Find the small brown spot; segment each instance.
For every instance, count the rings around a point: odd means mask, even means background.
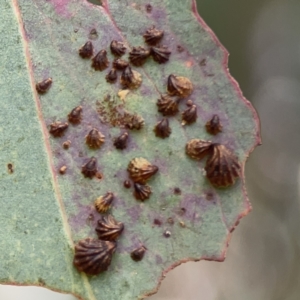
[[[113,67],[118,70],[122,70],[126,69],[129,65],[130,64],[126,61],[122,59],[118,58],[119,59],[115,59],[113,62]]]
[[[177,114],[179,110],[178,109],[178,101],[174,100],[168,95],[161,95],[161,97],[157,102],[158,111],[164,115],[165,116],[172,116]]]
[[[63,136],[65,131],[66,131],[68,127],[68,123],[56,122],[55,122],[50,125],[50,129],[49,131],[53,136],[54,137],[59,137]]]
[[[146,7],[146,11],[149,13],[153,12],[152,11],[152,5],[150,4],[148,4],[144,7]]]
[[[182,125],[191,124],[196,122],[198,116],[197,115],[197,109],[196,105],[192,104],[194,105],[188,107],[182,114]]]
[[[123,184],[125,188],[129,189],[130,187],[131,189],[131,182],[129,180],[125,180]]]
[[[48,78],[36,84],[36,89],[39,94],[43,94],[47,92],[50,88],[52,84],[52,78]]]
[[[126,148],[127,146],[128,136],[129,136],[127,132],[124,132],[124,133],[120,135],[120,136],[116,138],[114,142],[114,146],[118,149],[122,150]]]
[[[176,209],[176,213],[181,216],[182,216],[186,213],[186,209],[183,207],[181,208]]]
[[[109,62],[107,56],[107,51],[103,49],[104,50],[100,50],[92,59],[92,67],[96,70],[102,71],[109,67]]]
[[[174,223],[174,219],[171,217],[169,217],[167,221],[169,223],[167,224],[173,225]]]
[[[162,120],[158,122],[154,128],[154,131],[156,136],[164,139],[165,138],[169,137],[171,133],[171,129],[169,125],[169,122],[167,118],[163,118]]]
[[[186,103],[187,106],[190,107],[194,104],[192,100],[188,100]]]
[[[94,215],[93,214],[89,214],[88,219],[89,221],[93,221],[94,219]]]
[[[138,200],[142,201],[142,202],[150,198],[150,196],[152,192],[150,186],[137,183],[134,183],[134,197]]]
[[[206,66],[206,59],[202,59],[199,64],[201,66]]]
[[[67,150],[67,148],[68,150],[71,144],[71,141],[69,140],[65,141],[63,144],[63,148]]]
[[[207,192],[206,195],[206,200],[210,201],[213,200],[214,196],[215,195],[211,192]]]
[[[193,91],[193,85],[189,79],[185,77],[179,76],[178,76],[171,74],[168,78],[167,87],[168,91],[171,96],[178,96],[182,98],[185,98],[189,96]]]
[[[112,203],[114,199],[114,194],[110,192],[107,192],[104,196],[100,196],[100,197],[96,199],[95,203],[95,207],[98,212],[100,213],[104,213],[110,208]]]
[[[177,45],[177,50],[180,54],[181,53],[185,50],[184,49],[181,45]]]
[[[126,88],[132,89],[136,89],[141,85],[142,81],[142,79],[141,74],[134,70],[133,71],[129,65],[127,68],[123,70],[120,81],[122,86],[123,86]]]
[[[96,40],[98,38],[98,34],[96,29],[94,28],[92,29],[91,30],[89,34],[89,39],[94,40]]]
[[[141,66],[145,63],[147,59],[150,55],[150,51],[149,50],[144,48],[145,47],[138,46],[140,47],[133,47],[129,54],[129,59],[132,64],[136,66]]]
[[[127,49],[124,44],[124,43],[119,41],[113,40],[110,45],[110,47],[112,54],[119,57],[125,54],[126,53],[126,49]]]
[[[167,229],[164,233],[164,236],[167,238],[171,237],[171,232],[168,230]]]
[[[124,229],[124,224],[121,222],[117,222],[112,215],[108,215],[106,216],[102,216],[99,220],[96,228],[95,229],[99,239],[102,240],[114,241],[120,236]]]
[[[62,176],[63,175],[66,173],[67,167],[66,166],[62,166],[59,170],[59,172]]]
[[[206,123],[206,128],[207,132],[213,135],[215,135],[222,131],[222,126],[219,119],[218,115],[213,115],[212,119]]]
[[[181,195],[181,189],[177,187],[175,187],[174,190],[174,194],[179,195]]]
[[[74,125],[79,124],[81,122],[82,116],[82,106],[78,106],[76,107],[68,114],[68,118],[69,122],[73,124]]]
[[[130,177],[134,182],[142,184],[146,183],[150,178],[158,172],[158,168],[157,166],[150,163],[150,162],[143,158],[135,158],[130,161],[127,170],[130,176]]]
[[[8,173],[12,174],[14,172],[13,165],[12,163],[8,163],[7,165]]]
[[[212,142],[210,141],[206,141],[198,139],[191,139],[186,145],[186,154],[190,157],[197,160],[201,160],[202,159],[212,151]]]
[[[92,42],[88,41],[79,49],[79,55],[83,58],[88,58],[92,57],[94,49],[93,46]]]
[[[95,176],[96,178],[100,180],[103,179],[103,174],[99,172],[97,172]]]
[[[237,158],[226,146],[219,144],[213,144],[212,152],[206,162],[205,171],[206,169],[206,176],[212,185],[218,188],[223,187],[225,188],[234,184],[236,180],[240,175],[240,166],[238,162]]]
[[[170,52],[167,47],[163,46],[159,46],[161,47],[151,47],[151,55],[153,59],[153,60],[160,64],[166,63],[168,61],[171,54],[171,50]]]
[[[153,25],[153,27],[147,30],[143,36],[145,40],[146,43],[150,45],[155,45],[160,42],[164,35],[164,31],[156,29]]]
[[[106,78],[105,76],[107,82],[110,83],[115,83],[117,81],[117,77],[118,78],[116,69],[112,68],[106,76]]]
[[[105,141],[105,136],[99,131],[95,128],[93,128],[88,134],[86,137],[86,143],[90,148],[95,149],[99,149]]]
[[[102,272],[106,271],[111,263],[112,256],[115,251],[117,246],[115,242],[99,240],[89,238],[79,241],[75,246],[75,253],[73,263],[79,272],[84,272],[89,275],[97,275]]]
[[[162,224],[162,222],[158,219],[154,219],[153,224],[159,226],[163,225]]]
[[[131,252],[131,258],[135,261],[140,261],[142,260],[147,249],[142,245]]]
[[[86,177],[92,179],[97,173],[97,161],[95,157],[91,157],[87,163],[82,166],[82,174]]]

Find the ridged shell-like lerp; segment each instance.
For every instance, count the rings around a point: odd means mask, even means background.
[[[135,158],[130,161],[130,162],[127,169],[129,173],[130,177],[133,181],[138,183],[142,183],[142,184],[148,181],[153,175],[157,173],[158,169],[158,167],[152,164],[147,160],[143,158]]]
[[[206,171],[206,175],[211,184],[218,188],[223,187],[227,187],[233,185],[238,177],[240,176],[240,166],[238,162],[237,158],[226,146],[219,144],[213,144],[212,152],[208,159],[206,163],[205,169]]]
[[[112,215],[106,215],[108,216],[103,216],[98,222],[96,229],[95,229],[97,233],[99,239],[104,240],[114,241],[119,237],[122,232],[124,228],[124,226],[122,222],[117,222]]]
[[[91,238],[87,238],[80,241],[75,245],[75,253],[73,263],[76,268],[80,271],[85,273],[89,275],[96,275],[102,272],[107,270],[111,262],[112,256],[115,251],[116,247],[116,243],[110,241],[96,240]]]

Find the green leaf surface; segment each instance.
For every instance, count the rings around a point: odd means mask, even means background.
[[[186,0],[111,0],[103,1],[103,6],[95,6],[83,0],[2,0],[0,4],[0,102],[0,146],[1,152],[0,191],[0,281],[5,284],[28,285],[41,285],[51,289],[73,294],[83,299],[112,300],[138,299],[154,293],[166,272],[182,262],[203,259],[223,261],[232,230],[243,216],[250,211],[243,177],[232,187],[225,189],[215,189],[203,175],[204,162],[193,161],[185,155],[185,144],[194,137],[224,144],[237,155],[243,171],[247,157],[254,147],[260,143],[258,118],[250,103],[244,99],[237,84],[230,76],[227,69],[227,52],[197,14],[194,0]],[[165,31],[164,43],[172,52],[169,63],[160,65],[149,59],[144,66],[134,69],[141,73],[143,82],[140,88],[129,93],[123,102],[117,95],[122,86],[108,84],[105,79],[107,71],[99,72],[91,68],[91,60],[82,60],[77,51],[90,37],[96,50],[108,49],[112,39],[122,40],[129,47],[144,45],[142,34],[153,25]],[[109,270],[97,276],[87,276],[73,268],[74,243],[89,236],[97,238],[94,230],[99,215],[94,208],[94,199],[112,190],[116,196],[111,212],[118,221],[122,221],[125,227]],[[169,119],[172,133],[168,139],[158,139],[153,132],[153,126],[162,118],[155,105],[160,93],[165,93],[167,78],[171,74],[188,77],[195,86],[191,98],[197,106],[198,114],[197,123],[182,127],[180,114]],[[143,157],[159,167],[159,171],[150,182],[153,193],[150,199],[142,203],[134,199],[132,189],[124,189],[123,182],[128,178],[127,165],[134,157]],[[115,150],[112,139],[125,130],[111,124],[110,117],[117,106],[121,109],[141,115],[146,123],[141,131],[131,131],[128,148],[122,151]],[[49,125],[55,121],[66,121],[68,113],[79,104],[83,107],[83,118],[80,125],[70,126],[62,138],[54,138],[48,134]],[[81,174],[81,168],[90,156],[96,156],[103,178],[90,180]],[[85,136],[95,126],[106,136],[106,141],[100,150],[90,150],[85,143]],[[215,136],[208,135],[204,126],[213,114],[218,114],[223,124],[223,132]],[[46,95],[37,95],[35,83],[51,76],[54,83]],[[130,252],[142,243],[148,248],[142,262],[134,262],[130,257]],[[63,165],[67,165],[66,175],[60,175],[58,169]],[[63,149],[62,145],[68,139],[72,144],[68,150]],[[186,110],[185,101],[181,101],[180,111]],[[90,36],[91,29],[97,29],[97,36]],[[152,12],[145,10],[149,1],[152,6]],[[174,193],[174,188],[181,188],[181,195]],[[172,234],[168,239],[164,235],[166,229]],[[6,166],[12,163],[13,173]],[[155,218],[162,224],[154,225]],[[109,61],[114,59],[108,51]]]

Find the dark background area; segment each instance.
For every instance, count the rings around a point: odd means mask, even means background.
[[[186,263],[169,273],[157,294],[148,299],[151,300],[300,300],[300,294],[300,225],[299,203],[300,117],[300,70],[299,66],[300,56],[300,0],[198,0],[198,9],[201,16],[213,30],[230,53],[229,66],[231,73],[240,84],[246,98],[250,100],[256,108],[261,118],[263,145],[255,150],[246,166],[246,174],[249,197],[253,206],[253,211],[243,219],[233,235],[225,263],[210,262]],[[23,288],[0,286],[0,300],[34,300],[38,299],[53,300],[70,300],[75,298],[69,295],[62,295],[39,288]]]

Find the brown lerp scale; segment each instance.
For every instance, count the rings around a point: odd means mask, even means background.
[[[168,95],[161,95],[161,97],[157,102],[158,111],[164,115],[165,116],[173,116],[178,113],[179,109],[178,108],[178,101],[174,100]]]
[[[103,49],[104,50],[100,50],[92,59],[92,66],[95,70],[102,71],[109,67],[109,62],[107,56],[107,51]]]
[[[131,258],[135,261],[140,261],[142,260],[147,249],[146,250],[145,246],[142,245],[132,251],[130,255],[131,255]]]
[[[126,69],[129,65],[130,64],[126,61],[122,59],[118,58],[119,59],[115,59],[113,62],[113,67],[118,70],[122,70]]]
[[[75,124],[79,124],[81,122],[82,116],[82,106],[78,106],[76,107],[68,114],[68,118],[69,122],[75,125]]]
[[[162,120],[157,123],[154,129],[154,131],[156,136],[164,139],[165,138],[169,137],[171,133],[171,129],[169,125],[169,122],[167,118],[163,118]]]
[[[89,161],[82,166],[82,171],[81,171],[84,176],[91,179],[96,175],[98,171],[97,170],[97,161],[95,157],[92,157],[88,160]]]
[[[79,55],[83,58],[88,58],[92,57],[94,49],[93,46],[92,42],[88,41],[79,49]]]
[[[124,133],[120,135],[120,136],[116,138],[114,142],[114,146],[118,149],[121,150],[125,149],[127,146],[128,136],[129,136],[127,132],[124,132]]]
[[[95,204],[94,202],[96,210],[100,213],[104,213],[110,208],[114,198],[114,194],[111,192],[107,192],[104,196],[100,196],[100,197],[96,199]]]
[[[122,222],[118,222],[114,219],[112,215],[108,215],[106,216],[102,216],[97,225],[95,229],[99,239],[101,240],[105,240],[114,241],[120,236],[124,229],[124,225]]]
[[[47,92],[50,88],[52,84],[52,78],[48,78],[36,84],[36,89],[39,94],[43,94]]]
[[[141,74],[134,70],[133,71],[129,65],[128,67],[123,70],[120,81],[122,86],[129,89],[136,89],[141,85],[142,81],[142,79]]]
[[[112,68],[106,76],[106,78],[105,76],[107,82],[110,83],[115,83],[117,81],[118,75],[117,77],[117,72],[115,68]]]
[[[164,32],[165,31],[161,30],[156,29],[153,25],[153,27],[147,30],[143,36],[145,40],[145,42],[149,45],[155,45],[159,43],[163,37],[164,36]]]
[[[167,47],[163,46],[159,47],[152,47],[151,50],[151,55],[154,61],[155,61],[160,64],[166,63],[168,61],[171,54],[171,50],[170,52]]]
[[[112,54],[118,57],[124,55],[126,52],[126,48],[123,42],[118,41],[114,40],[113,40],[110,45],[110,47]]]
[[[142,202],[150,198],[151,192],[152,194],[151,188],[150,186],[142,184],[136,183],[134,183],[134,197],[138,200],[142,201]]]
[[[154,175],[158,172],[158,167],[152,164],[147,160],[143,158],[135,158],[130,161],[130,162],[127,169],[128,172],[130,177],[134,182],[143,184],[146,182]]]
[[[220,122],[219,116],[217,115],[213,115],[212,119],[206,123],[206,128],[207,132],[213,135],[215,135],[222,131],[222,126]]]
[[[182,113],[182,125],[191,124],[196,122],[198,116],[197,115],[197,109],[196,105],[192,104],[193,105],[189,105],[189,103],[187,103],[189,107],[184,111]]]
[[[141,47],[133,47],[129,54],[129,59],[132,64],[136,66],[141,66],[145,63],[147,59],[150,55],[150,50],[146,49],[145,48],[140,46]]]
[[[95,128],[93,128],[88,134],[86,137],[86,144],[92,149],[96,149],[100,148],[105,141],[105,136],[99,131]]]
[[[206,176],[212,185],[218,188],[228,187],[234,184],[236,180],[240,175],[240,166],[238,162],[237,157],[225,146],[221,144],[213,144],[212,148],[212,152],[207,160],[205,168]]]
[[[97,275],[102,272],[106,271],[111,263],[112,256],[116,249],[116,243],[111,241],[96,240],[91,238],[87,238],[80,241],[75,245],[75,253],[73,263],[75,267],[76,267],[78,271],[83,272],[89,275]]]
[[[168,76],[167,87],[168,93],[172,96],[177,96],[181,98],[185,98],[189,96],[190,96],[193,91],[193,85],[189,79],[185,77],[179,76],[177,76],[172,74]]]
[[[50,125],[50,129],[49,131],[51,135],[55,137],[59,137],[63,136],[68,127],[68,123],[56,122],[55,122]]]
[[[212,149],[212,145],[213,145],[211,141],[206,141],[198,139],[191,139],[186,145],[186,154],[190,157],[194,159],[199,160],[203,159],[206,155],[210,154]]]

